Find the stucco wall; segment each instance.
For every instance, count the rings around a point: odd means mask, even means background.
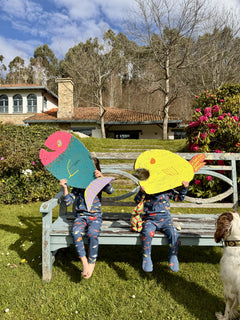
[[[2,90],[0,91],[0,95],[7,95],[8,97],[8,113],[0,113],[0,120],[3,124],[4,123],[23,124],[23,120],[31,116],[36,113],[28,113],[27,106],[27,96],[30,94],[35,94],[37,98],[37,113],[41,113],[43,112],[51,109],[57,107],[57,100],[52,97],[51,97],[47,94],[43,94],[43,92],[39,90],[16,90],[12,89],[11,91],[7,90]],[[23,102],[23,112],[21,113],[13,113],[13,98],[15,94],[19,94],[22,96]],[[44,106],[44,96],[45,96],[47,100],[46,106]]]

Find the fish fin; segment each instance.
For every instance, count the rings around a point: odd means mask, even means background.
[[[195,173],[207,163],[203,161],[205,160],[205,154],[198,154],[196,155],[188,162],[192,165],[194,172]]]

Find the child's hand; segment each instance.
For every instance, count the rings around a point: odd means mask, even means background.
[[[66,186],[67,188],[67,179],[62,179],[59,181],[59,185],[65,188]]]
[[[189,181],[182,181],[183,186],[186,188],[189,186]]]
[[[96,178],[103,177],[103,175],[101,171],[97,170],[95,170],[94,174],[95,172],[95,176]]]

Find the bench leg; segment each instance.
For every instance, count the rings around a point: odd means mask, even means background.
[[[46,237],[44,242],[43,240],[42,257],[42,280],[46,281],[50,281],[52,277],[52,254],[50,250],[50,245],[49,241],[46,240]]]
[[[50,233],[52,221],[52,212],[47,213],[49,214],[43,215],[42,223],[43,221],[42,228],[42,280],[46,281],[50,281],[52,277],[52,268],[53,260],[52,253],[50,250]]]

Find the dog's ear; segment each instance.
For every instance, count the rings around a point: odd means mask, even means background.
[[[222,213],[218,218],[216,226],[216,230],[214,236],[215,242],[218,243],[223,239],[225,239],[229,232],[233,218],[233,214],[230,212],[224,212],[226,213]]]

